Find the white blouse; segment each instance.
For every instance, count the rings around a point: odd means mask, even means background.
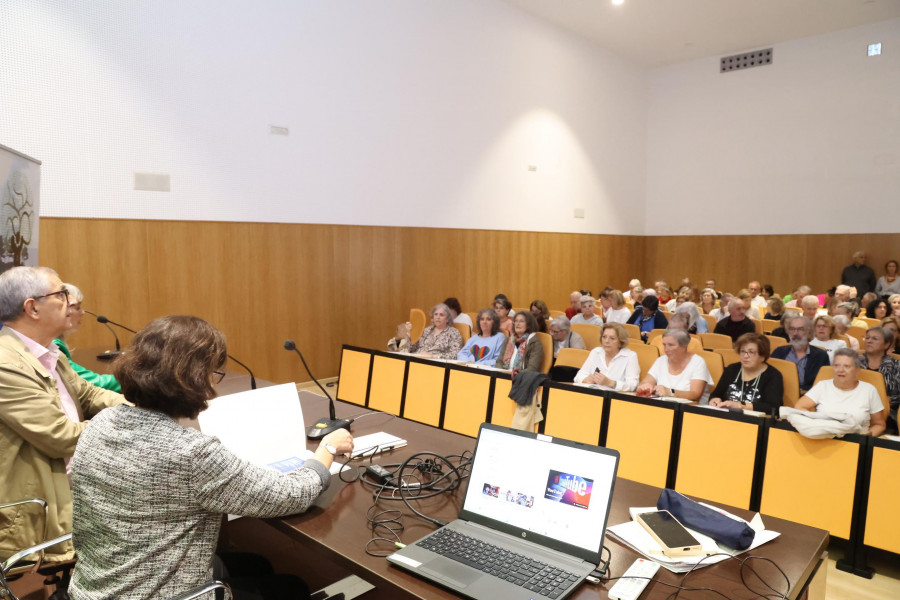
[[[591,351],[584,364],[574,378],[574,383],[581,383],[591,374],[597,372],[615,381],[615,391],[630,392],[636,390],[640,377],[640,368],[636,352],[626,348],[621,348],[608,364],[606,360],[606,354],[603,348],[598,346]]]

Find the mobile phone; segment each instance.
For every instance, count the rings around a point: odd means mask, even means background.
[[[668,511],[663,510],[638,514],[636,519],[661,546],[665,555],[671,557],[689,556],[702,554],[702,547],[700,542]]]

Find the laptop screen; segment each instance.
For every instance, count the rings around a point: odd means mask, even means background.
[[[618,453],[613,450],[485,424],[480,431],[464,503],[460,517],[482,523],[524,538],[526,531],[559,543],[550,544],[533,536],[528,539],[560,549],[571,546],[598,556],[602,546],[618,464]]]

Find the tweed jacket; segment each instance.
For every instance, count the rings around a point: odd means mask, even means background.
[[[73,600],[170,598],[212,580],[212,563],[223,513],[261,517],[281,516],[304,511],[329,483],[329,470],[317,460],[310,459],[299,469],[285,473],[251,464],[232,453],[216,438],[182,425],[159,412],[123,405],[103,412],[88,424],[79,441],[72,465],[72,489],[75,506],[73,540],[79,557],[68,592]]]
[[[5,327],[0,332],[0,504],[36,497],[47,501],[49,505],[45,538],[51,539],[72,531],[72,501],[65,460],[73,455],[77,441],[85,425],[84,421],[76,423],[67,418],[63,410],[55,379],[12,331]],[[43,515],[29,507],[0,510],[0,559],[45,540]],[[96,387],[77,376],[63,355],[55,368],[75,403],[81,419],[90,418],[104,408],[124,402],[124,396]],[[71,542],[49,548],[45,553],[45,560],[52,562],[69,560],[74,556]]]

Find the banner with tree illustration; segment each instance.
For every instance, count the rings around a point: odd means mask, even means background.
[[[38,265],[40,170],[41,162],[5,146],[0,145],[0,223],[0,273],[15,266]]]

